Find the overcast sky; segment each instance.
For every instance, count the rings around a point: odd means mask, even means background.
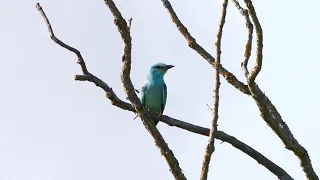
[[[81,73],[76,56],[53,42],[49,37],[45,23],[35,7],[36,0],[0,0],[0,59],[1,63],[0,114],[0,180],[127,180],[131,179],[156,180],[173,179],[167,164],[140,120],[133,120],[134,114],[112,106],[102,90],[90,83],[73,81],[73,75]],[[264,53],[262,70],[257,79],[258,84],[277,108],[299,142],[308,150],[314,169],[320,173],[319,116],[319,44],[320,40],[319,11],[320,1],[315,0],[295,1],[267,0],[269,1],[253,1],[264,31]],[[198,125],[209,127],[212,119],[210,111],[206,104],[212,105],[214,71],[204,59],[187,46],[186,41],[173,24],[166,10],[160,0],[116,0],[116,4],[126,19],[133,17],[132,28],[132,82],[138,90],[147,75],[149,67],[157,61],[175,65],[166,75],[165,79],[168,89],[168,98],[165,114]],[[82,0],[41,0],[40,2],[52,24],[57,37],[80,50],[87,64],[89,71],[102,79],[111,86],[120,98],[126,99],[120,79],[121,60],[123,44],[110,12],[103,0],[88,1]],[[222,79],[218,128],[238,138],[262,153],[285,170],[297,180],[306,179],[297,158],[292,152],[285,149],[283,144],[262,119],[253,100],[232,87]],[[204,0],[199,1],[183,0],[171,0],[174,9],[190,32],[204,48],[215,55],[214,45],[221,8],[222,1]],[[278,179],[272,173],[245,154],[226,143],[216,142],[216,151],[213,155],[210,166],[209,179],[230,180],[234,179],[263,180]],[[158,128],[179,161],[180,165],[189,180],[199,179],[207,137],[195,134],[159,123]],[[243,55],[247,34],[243,18],[230,1],[222,43],[222,65],[244,82],[244,77],[240,65]],[[255,57],[253,51],[252,63]]]

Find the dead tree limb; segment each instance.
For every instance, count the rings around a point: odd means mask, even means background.
[[[170,170],[174,177],[178,180],[185,180],[186,178],[183,173],[179,165],[178,161],[175,157],[173,153],[169,148],[167,144],[153,122],[152,118],[148,112],[143,106],[140,101],[135,92],[135,90],[130,78],[131,64],[131,52],[132,46],[131,41],[130,28],[127,24],[126,20],[122,16],[120,12],[112,0],[104,0],[105,3],[109,8],[111,12],[114,17],[114,24],[116,25],[124,43],[124,53],[122,58],[123,68],[122,66],[121,78],[124,89],[127,95],[135,110],[141,119],[145,127],[149,133],[153,138],[157,147],[160,149],[161,153],[165,158],[170,168]]]
[[[173,22],[177,27],[180,33],[184,36],[187,41],[189,46],[193,49],[212,65],[215,68],[219,68],[220,72],[229,83],[239,90],[245,94],[252,96],[261,112],[262,117],[283,142],[286,146],[286,148],[292,150],[296,156],[300,159],[301,165],[308,179],[313,180],[317,180],[319,179],[312,167],[311,161],[307,152],[305,148],[299,144],[300,143],[296,140],[286,124],[282,119],[279,113],[271,102],[254,81],[261,69],[263,55],[262,51],[263,45],[263,38],[262,29],[253,6],[251,0],[244,0],[248,10],[245,10],[242,8],[244,17],[245,16],[249,34],[248,39],[246,46],[245,59],[242,64],[245,76],[247,77],[248,86],[239,81],[230,73],[233,77],[232,78],[228,77],[229,72],[221,66],[215,67],[213,63],[216,60],[211,55],[200,46],[187,30],[187,28],[183,25],[175,12],[170,4],[169,0],[161,0],[164,6],[167,10]],[[248,11],[250,15],[253,20],[256,30],[257,38],[257,55],[256,64],[250,75],[246,66],[251,54],[252,32],[252,25],[246,13]],[[236,3],[237,8],[239,9],[240,5]]]
[[[167,144],[155,126],[151,117],[147,111],[143,108],[136,94],[130,79],[131,48],[131,39],[129,29],[126,22],[122,17],[121,14],[112,1],[106,1],[104,2],[107,4],[115,18],[114,24],[116,24],[125,44],[123,59],[123,63],[124,63],[121,76],[125,89],[130,101],[132,102],[133,108],[138,114],[141,118],[146,128],[151,135],[154,139],[157,146],[160,150],[162,154],[165,158],[170,168],[170,170],[176,179],[182,180],[186,179],[183,174],[178,162],[169,148]],[[58,44],[67,49],[75,53],[80,61],[79,63],[83,71],[83,75],[76,75],[75,78],[77,80],[89,80],[105,90],[109,99],[111,98],[115,103],[120,101],[109,86],[101,80],[95,76],[89,73],[87,69],[83,59],[79,51],[74,48],[67,45],[55,37],[50,23],[47,17],[39,3],[37,3],[36,7],[41,14],[47,24],[51,39]],[[125,104],[118,106],[124,109],[129,107],[129,106]]]
[[[215,70],[214,84],[214,88],[213,92],[214,96],[214,105],[212,110],[213,116],[212,124],[211,126],[208,143],[205,152],[203,161],[201,174],[200,179],[201,180],[207,180],[209,168],[211,157],[215,149],[214,142],[215,144],[215,134],[217,130],[218,113],[219,107],[219,97],[220,83],[220,79],[219,68],[216,68]],[[216,48],[216,53],[217,57],[215,62],[215,66],[218,67],[220,66],[221,54],[221,44],[223,28],[225,23],[226,14],[227,12],[228,0],[224,0],[222,6],[222,12],[221,16],[218,30],[216,44],[215,42]]]
[[[304,171],[306,176],[310,180],[319,180],[319,179],[312,166],[310,158],[307,151],[294,137],[286,123],[282,119],[280,114],[272,103],[255,82],[255,80],[261,69],[263,57],[263,32],[258,18],[251,0],[244,0],[245,3],[248,10],[256,31],[256,47],[256,62],[254,67],[250,75],[248,70],[247,65],[251,53],[252,33],[252,25],[248,16],[247,10],[243,9],[236,0],[233,1],[240,12],[245,18],[248,31],[248,41],[246,46],[245,55],[245,59],[242,64],[242,68],[247,80],[248,85],[250,93],[252,97],[255,101],[261,113],[261,116],[263,119],[269,126],[275,132],[285,145],[287,149],[291,150],[300,160],[300,164]]]
[[[57,38],[54,33],[50,23],[47,17],[39,3],[37,3],[36,7],[45,21],[49,31],[50,37],[53,41],[62,47],[76,54],[78,59],[78,62],[82,70],[83,75],[75,75],[74,79],[78,81],[84,81],[91,82],[105,91],[106,97],[110,100],[111,104],[119,108],[133,112],[136,112],[135,108],[130,104],[122,100],[117,96],[109,85],[99,78],[89,72],[87,68],[83,58],[78,50],[66,44]],[[293,179],[287,172],[254,149],[236,138],[222,131],[216,131],[215,138],[228,143],[246,154],[257,161],[258,163],[262,165],[275,175],[282,180]],[[167,124],[167,125],[177,127],[188,131],[194,133],[206,136],[209,136],[210,129],[191,124],[180,120],[169,117],[164,115],[161,121]],[[153,114],[149,115],[153,118],[157,117]]]
[[[169,0],[161,0],[163,4],[163,5],[167,10],[168,11],[172,21],[176,26],[180,33],[184,36],[188,43],[188,46],[193,49],[206,60],[209,64],[215,68],[218,68],[221,75],[233,86],[245,94],[250,95],[250,93],[248,87],[242,82],[237,79],[232,73],[225,69],[222,65],[216,66],[215,59],[213,56],[200,46],[188,31],[187,29],[182,23],[175,12],[170,3]]]

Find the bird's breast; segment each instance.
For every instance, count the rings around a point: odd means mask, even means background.
[[[145,92],[145,104],[148,109],[154,112],[158,112],[162,109],[161,108],[163,101],[163,94],[162,96],[163,90],[163,85],[155,84],[150,83],[147,87]]]

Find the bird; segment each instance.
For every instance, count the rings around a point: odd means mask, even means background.
[[[166,105],[167,97],[167,87],[164,80],[164,76],[168,70],[174,67],[173,65],[167,65],[163,63],[159,62],[151,66],[147,77],[141,89],[141,101],[144,107],[153,113],[156,113],[158,116],[158,118],[162,118],[162,115]],[[155,120],[154,121],[155,125],[157,125],[159,121],[159,119]]]

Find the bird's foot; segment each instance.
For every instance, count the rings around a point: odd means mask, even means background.
[[[163,119],[163,114],[161,113],[159,113],[158,118],[159,122],[160,121]]]

